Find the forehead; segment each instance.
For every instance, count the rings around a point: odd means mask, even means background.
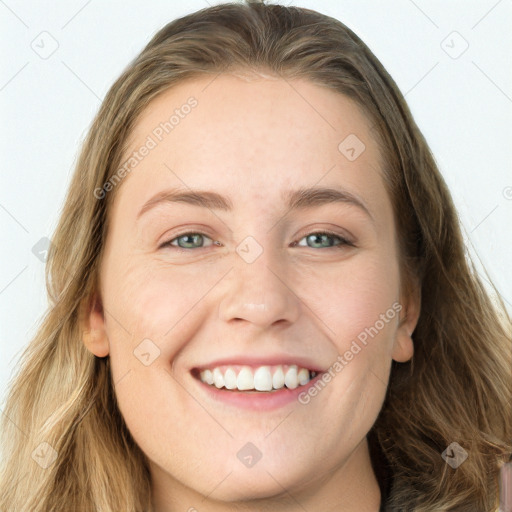
[[[283,190],[307,186],[340,186],[364,196],[378,195],[382,187],[379,152],[369,121],[357,104],[344,95],[303,79],[264,78],[248,80],[229,74],[201,77],[185,81],[165,91],[150,102],[137,121],[128,141],[128,150],[123,156],[123,162],[132,162],[131,169],[122,183],[123,195],[131,204],[144,202],[152,194],[166,187],[211,189],[227,195],[236,194],[242,206],[249,207],[251,201],[280,200]],[[133,158],[146,145],[145,157]]]

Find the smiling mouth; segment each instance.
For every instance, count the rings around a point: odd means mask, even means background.
[[[295,365],[264,365],[253,367],[246,365],[225,365],[212,368],[200,369],[196,368],[192,370],[192,375],[207,385],[226,391],[243,392],[251,394],[272,393],[284,389],[295,389],[304,386],[317,376],[318,372]]]

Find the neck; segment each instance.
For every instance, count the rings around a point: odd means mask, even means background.
[[[186,486],[154,464],[150,463],[152,482],[152,496],[154,512],[271,512],[302,512],[306,510],[322,510],[326,512],[378,512],[381,500],[379,485],[372,467],[366,436],[345,462],[330,473],[321,476],[313,475],[308,483],[299,485],[293,490],[283,489],[281,493],[256,500],[220,501],[213,498],[214,492],[206,496]]]

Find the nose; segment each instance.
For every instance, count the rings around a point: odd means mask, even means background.
[[[226,322],[247,322],[259,327],[264,328],[277,324],[292,324],[300,317],[301,301],[292,288],[292,283],[288,282],[290,273],[286,269],[284,264],[280,264],[270,251],[264,251],[254,262],[248,263],[238,256],[234,267],[225,279],[224,290],[220,303],[219,310],[220,319]]]

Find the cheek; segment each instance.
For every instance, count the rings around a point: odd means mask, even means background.
[[[378,335],[386,336],[397,322],[397,305],[399,298],[399,282],[398,265],[394,259],[377,254],[368,254],[340,265],[338,270],[333,270],[329,276],[323,278],[322,294],[316,293],[317,303],[315,309],[321,313],[321,318],[329,328],[333,339],[335,339],[339,351],[348,349],[351,341],[359,337],[364,339],[364,333],[377,324],[377,329],[383,332]],[[385,315],[384,326],[381,319],[381,315]]]
[[[109,300],[107,308],[112,314],[112,320],[109,324],[108,334],[111,346],[111,355],[114,366],[116,361],[120,361],[119,366],[130,368],[138,362],[133,356],[133,352],[143,340],[152,340],[160,352],[155,366],[169,365],[178,351],[194,336],[194,332],[198,327],[198,315],[204,316],[205,299],[229,268],[223,264],[210,267],[206,264],[172,266],[164,261],[150,262],[142,258],[133,258],[123,271],[112,270],[107,288]]]

